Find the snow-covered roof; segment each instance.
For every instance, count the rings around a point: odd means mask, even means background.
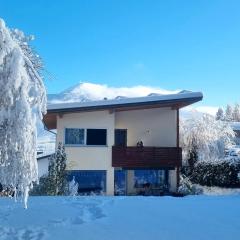
[[[233,122],[230,124],[232,129],[236,131],[240,131],[240,122]]]
[[[38,139],[37,144],[37,160],[38,160],[49,157],[51,155],[55,153],[55,139],[52,139],[46,136],[47,137],[40,138]]]
[[[176,94],[160,95],[153,95],[144,97],[130,98],[121,98],[110,100],[92,101],[84,102],[62,103],[50,104],[47,106],[48,112],[58,112],[58,110],[69,110],[89,108],[110,107],[118,107],[130,105],[152,104],[176,103],[179,102],[183,101],[190,102],[188,105],[194,102],[201,101],[203,96],[201,92],[190,92],[186,91],[188,92],[181,92]]]
[[[47,114],[44,116],[43,121],[46,128],[50,130],[52,129],[56,129],[57,117],[58,114],[62,114],[69,113],[78,112],[103,110],[116,111],[120,111],[131,110],[152,108],[169,107],[177,109],[190,105],[194,103],[202,100],[203,96],[201,92],[193,92],[183,91],[176,94],[158,95],[152,94],[149,96],[144,97],[128,98],[121,98],[109,100],[93,101],[78,102],[68,103],[63,103],[49,104],[47,107]]]
[[[37,156],[37,160],[39,160],[50,157],[53,153],[54,155],[54,152],[49,152],[47,153],[38,154]]]

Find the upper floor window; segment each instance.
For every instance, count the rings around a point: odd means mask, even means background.
[[[107,130],[105,129],[88,129],[70,128],[66,128],[65,131],[65,144],[70,145],[80,145],[99,146],[106,146],[107,144]]]
[[[65,144],[70,144],[83,145],[85,144],[84,129],[72,128],[66,128],[65,131]]]
[[[107,130],[105,129],[87,129],[87,145],[107,145],[107,140],[106,142],[107,134]]]

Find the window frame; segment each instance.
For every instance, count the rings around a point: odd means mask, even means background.
[[[108,147],[108,129],[106,128],[88,128],[72,127],[64,127],[64,146],[69,147]],[[87,145],[87,130],[89,129],[97,129],[106,130],[106,145]],[[66,129],[83,129],[84,131],[84,143],[82,144],[70,144],[66,143]]]
[[[104,187],[100,190],[105,194],[107,193],[107,174],[108,170],[101,170],[95,169],[97,170],[67,170],[67,181],[71,181],[73,176],[75,176],[75,181],[78,182],[79,184],[79,189],[81,193],[81,189],[88,188],[92,188],[91,183],[94,183],[90,181],[90,186],[86,186],[82,187],[82,185],[86,185],[86,182],[84,183],[80,181],[80,183],[79,183],[78,178],[80,178],[76,175],[80,175],[80,177],[82,177],[81,175],[88,175],[87,177],[93,178],[97,176],[89,176],[92,174],[96,174],[100,176],[101,175],[103,182],[103,186],[101,186],[101,182],[98,183],[100,183],[99,186],[96,186],[99,184],[93,184],[95,185],[94,187]],[[96,183],[96,181],[93,182]],[[83,191],[82,193],[84,193]]]
[[[65,127],[64,130],[64,145],[67,146],[73,147],[77,146],[75,147],[80,146],[84,146],[86,143],[86,129],[84,128],[70,127]],[[77,144],[69,143],[71,144],[67,143],[66,142],[66,130],[69,129],[81,129],[85,131],[83,132],[84,134],[83,144]]]
[[[86,128],[86,143],[85,141],[86,146],[91,147],[107,147],[108,145],[107,138],[108,140],[107,134],[108,130],[107,132],[107,128]],[[102,145],[88,145],[87,142],[87,131],[90,130],[106,130],[106,144]]]

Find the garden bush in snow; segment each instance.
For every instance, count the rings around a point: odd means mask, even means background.
[[[178,190],[178,194],[179,193],[183,195],[197,195],[202,193],[201,189],[198,189],[196,185],[192,184],[192,183],[189,179],[189,178],[184,175],[181,175],[180,178],[180,182]]]
[[[232,161],[227,160],[223,160],[221,161],[213,161],[215,162],[202,161],[195,164],[193,171],[190,171],[189,167],[183,167],[182,169],[182,173],[184,173],[192,183],[201,184],[199,185],[208,186],[214,186],[231,188],[240,187],[240,160],[232,162]]]

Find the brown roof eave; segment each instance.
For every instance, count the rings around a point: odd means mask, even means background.
[[[202,100],[203,96],[199,97],[189,98],[184,99],[166,100],[148,102],[120,104],[106,105],[93,106],[79,107],[70,108],[54,109],[47,110],[47,114],[44,116],[43,121],[45,125],[48,130],[56,129],[57,125],[57,117],[58,113],[59,115],[67,113],[81,112],[94,111],[106,110],[119,111],[125,111],[141,109],[158,108],[166,107],[170,107],[173,109],[179,109],[187,106]]]

